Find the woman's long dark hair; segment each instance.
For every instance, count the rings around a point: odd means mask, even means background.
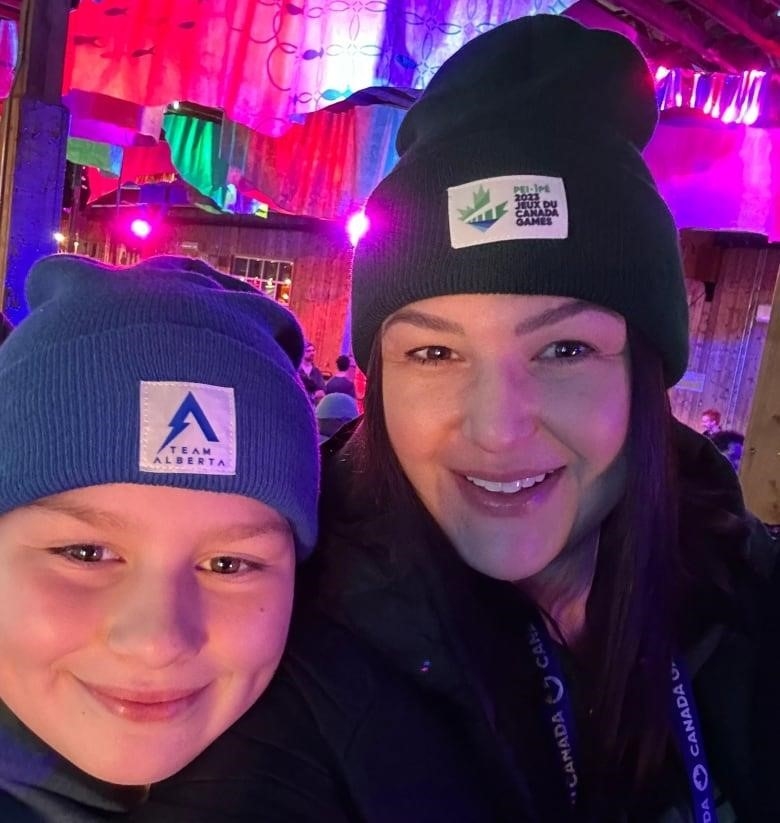
[[[596,572],[588,603],[585,639],[595,746],[603,764],[602,779],[618,779],[620,774],[638,789],[659,769],[668,752],[671,661],[678,649],[676,627],[680,606],[682,575],[679,547],[679,495],[677,462],[672,435],[673,422],[660,358],[638,333],[628,329],[631,374],[630,419],[625,451],[627,469],[625,491],[619,503],[603,524]]]
[[[596,573],[587,608],[585,643],[582,651],[594,738],[594,760],[599,764],[594,777],[605,783],[618,780],[626,792],[647,788],[665,761],[670,743],[669,714],[670,664],[681,642],[681,602],[703,576],[727,590],[729,578],[722,560],[704,537],[707,518],[719,511],[719,503],[681,487],[674,438],[674,427],[660,357],[634,329],[627,330],[631,367],[631,414],[626,444],[627,482],[622,499],[603,524]],[[416,497],[392,449],[384,421],[380,334],[376,337],[368,365],[365,415],[358,433],[351,443],[356,468],[364,474],[367,487],[375,489],[377,504],[385,508]],[[684,559],[681,552],[680,507],[700,514],[695,530],[686,525],[683,537],[695,543]],[[721,531],[741,534],[741,523],[730,522]]]

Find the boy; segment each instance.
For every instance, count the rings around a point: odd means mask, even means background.
[[[310,552],[316,536],[317,440],[311,405],[296,375],[304,347],[300,329],[290,312],[250,288],[194,259],[158,256],[127,269],[115,269],[78,256],[56,255],[35,263],[26,285],[31,313],[0,348],[0,647],[0,819],[96,820],[142,803],[148,785],[180,770],[247,710],[265,689],[279,662],[286,639],[292,603],[295,562]]]

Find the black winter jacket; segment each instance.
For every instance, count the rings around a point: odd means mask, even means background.
[[[82,772],[59,755],[24,726],[4,704],[0,703],[0,822],[5,823],[97,823],[101,821],[121,821],[125,814],[142,803],[147,795],[146,787],[117,786],[100,781]],[[77,718],[67,722],[78,722]]]
[[[409,512],[376,510],[339,453],[326,464],[324,498],[325,540],[314,561],[302,573],[295,620],[284,662],[269,691],[236,725],[185,771],[155,789],[138,820],[366,821],[370,823],[476,823],[537,821],[555,823],[569,819],[550,741],[538,721],[539,685],[517,648],[528,612],[510,586],[479,577],[433,540]],[[709,763],[718,787],[718,821],[780,821],[780,707],[780,577],[774,568],[774,552],[766,532],[751,519],[752,534],[744,541],[745,573],[735,582],[735,604],[723,617],[691,602],[707,618],[684,653],[693,681]],[[746,517],[735,475],[725,459],[704,439],[681,427],[678,436],[686,478],[721,492],[734,518]],[[674,760],[650,793],[610,819],[638,823],[685,823],[690,820],[685,775]],[[586,819],[607,823],[596,811]]]

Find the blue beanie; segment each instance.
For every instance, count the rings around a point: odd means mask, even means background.
[[[338,392],[334,392],[326,395],[319,403],[316,410],[316,417],[318,421],[327,420],[336,420],[349,421],[353,420],[359,416],[359,411],[356,399],[350,395]]]
[[[171,256],[154,257],[128,268],[114,268],[79,256],[53,255],[36,262],[27,279],[27,301],[31,311],[0,349],[0,513],[67,490],[109,483],[135,483],[239,494],[272,506],[292,524],[299,560],[310,552],[315,542],[318,481],[317,435],[311,405],[296,373],[304,350],[302,333],[292,313],[241,281],[216,271],[201,260]]]

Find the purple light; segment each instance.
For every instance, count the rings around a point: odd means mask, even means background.
[[[683,69],[669,69],[660,65],[656,71],[656,82],[657,98],[661,109],[686,108],[696,109],[725,124],[735,124],[754,125],[759,118],[769,96],[769,84],[766,80],[766,72],[753,69],[736,74],[706,73]]]
[[[147,220],[136,218],[131,222],[130,227],[131,232],[140,239],[146,239],[150,234],[152,230],[152,226]]]
[[[754,102],[750,104],[750,105],[744,117],[743,121],[745,125],[750,126],[754,125],[758,119],[760,112],[758,105]]]
[[[371,225],[363,210],[352,215],[348,220],[346,226],[346,230],[352,246],[356,247],[358,243],[368,230]]]
[[[726,109],[723,113],[721,117],[721,121],[725,124],[729,124],[738,121],[738,115],[736,106],[732,102]]]
[[[656,70],[655,77],[657,83],[660,83],[663,79],[667,77],[670,72],[669,68],[660,64]]]
[[[711,116],[716,119],[719,119],[721,116],[720,102],[720,98],[717,98],[711,110]]]
[[[692,109],[696,106],[696,102],[698,90],[698,86],[699,82],[701,76],[699,72],[694,72],[692,85],[689,105]]]

